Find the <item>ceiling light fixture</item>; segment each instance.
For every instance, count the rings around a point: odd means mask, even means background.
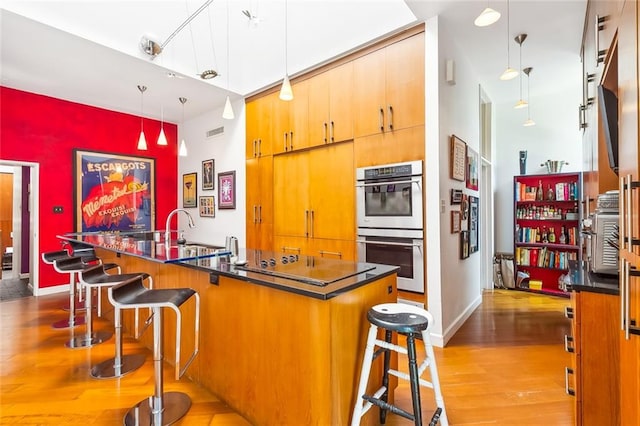
[[[518,75],[518,71],[510,67],[510,50],[509,46],[510,40],[509,41],[510,35],[510,30],[509,25],[510,17],[509,4],[509,0],[507,0],[507,68],[500,77],[501,80],[510,80],[514,78]]]
[[[137,87],[141,94],[141,115],[140,119],[141,125],[141,131],[139,137],[137,148],[139,150],[147,150],[147,144],[143,129],[143,97],[145,90],[146,92],[147,87],[143,85],[138,85]]]
[[[474,21],[475,26],[483,27],[491,25],[499,20],[501,16],[501,14],[495,10],[489,7],[489,1],[487,0],[487,6]]]
[[[187,151],[186,144],[184,138],[184,136],[182,136],[178,154],[182,157],[186,157],[187,155]],[[187,99],[183,97],[179,97],[179,100],[182,105],[182,122],[181,120],[182,128],[182,132],[180,133],[184,134],[184,105],[187,101]]]
[[[523,71],[527,76],[527,112],[528,116],[527,120],[523,123],[523,126],[528,127],[533,126],[536,124],[530,117],[530,72],[532,71],[532,67],[528,67],[523,69]]]
[[[227,67],[227,90],[229,90],[229,82],[230,78],[229,67],[230,58],[229,51],[230,40],[229,9],[229,0],[227,0],[226,7],[227,5]],[[234,119],[234,114],[229,95],[227,95],[223,112],[222,117],[229,120]]]
[[[288,74],[288,5],[287,0],[285,0],[285,75],[279,96],[280,100],[289,101],[293,99],[293,93]]]
[[[157,141],[157,145],[162,146],[164,146],[168,145],[168,144],[165,133],[163,127],[164,122],[163,121],[163,106],[161,106],[161,130]]]
[[[527,39],[527,34],[520,34],[515,37],[515,41],[519,44],[520,48],[519,49],[520,53],[519,54],[519,69],[522,69],[522,43]],[[527,106],[527,102],[523,99],[522,92],[522,74],[519,75],[520,94],[519,99],[513,108],[518,109],[524,108]]]

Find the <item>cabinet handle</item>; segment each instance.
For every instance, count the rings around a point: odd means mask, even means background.
[[[257,205],[254,205],[253,208],[253,217],[254,215],[253,223],[256,224],[258,223],[257,214]]]
[[[574,353],[574,349],[573,344],[574,340],[572,336],[565,335],[564,338],[564,342],[565,351],[569,353]],[[570,342],[573,345],[569,346]]]
[[[326,144],[328,140],[327,133],[328,135],[327,124],[325,121],[323,124],[323,139],[325,144]]]
[[[293,251],[300,253],[301,251],[302,250],[298,247],[289,247],[283,246],[282,248],[282,252]]]
[[[262,207],[260,204],[258,207],[258,221],[259,219],[258,223],[262,224],[262,216],[261,211]]]
[[[379,110],[379,124],[381,132],[384,132],[384,109],[381,107]]]
[[[604,62],[604,58],[608,49],[600,50],[599,39],[599,32],[604,29],[604,23],[607,19],[606,16],[602,16],[596,15],[595,18],[595,42],[596,66],[603,62]]]
[[[332,120],[330,123],[330,141],[333,143],[335,141],[334,136],[334,123]]]
[[[257,155],[257,139],[254,139],[253,142],[253,156],[256,157]]]
[[[391,105],[388,106],[389,116],[389,129],[392,130],[393,130],[393,109]]]
[[[585,106],[581,104],[578,109],[579,119],[579,128],[580,130],[584,129],[588,126],[586,122],[585,115]]]
[[[305,237],[307,237],[309,236],[308,227],[309,215],[309,211],[307,210],[305,210]]]
[[[283,146],[285,151],[289,150],[288,149],[287,138],[288,134],[289,133],[285,132],[283,134]]]
[[[261,138],[259,138],[258,141],[258,157],[261,157]]]
[[[290,143],[290,148],[292,151],[294,147],[293,142],[293,138],[294,134],[293,131],[290,131],[290,139],[289,137]]]
[[[567,307],[569,306],[565,307],[565,317],[569,319],[573,319],[574,317],[574,312],[572,307]]]
[[[620,311],[621,329],[625,334],[625,338],[627,337],[626,334],[626,294],[627,284],[629,280],[629,271],[628,262],[626,259],[622,259],[621,265],[620,278]]]
[[[333,252],[320,250],[319,253],[322,258],[325,254],[331,256],[336,256],[341,259],[342,257],[342,253],[340,252]]]
[[[565,391],[568,395],[575,396],[575,390],[569,388],[569,374],[573,375],[574,373],[573,369],[569,368],[570,367],[565,367]]]
[[[619,213],[620,211],[619,226],[620,246],[622,250],[626,250],[626,202],[625,204],[626,190],[625,178],[623,175],[619,180]]]
[[[311,238],[315,237],[314,236],[314,210],[311,210],[310,213],[310,217],[311,221],[310,230]]]
[[[632,211],[632,185],[631,174],[626,175],[626,198],[625,202],[626,212],[626,225],[625,225],[627,237],[627,243],[628,251],[631,252],[633,251],[633,246]]]

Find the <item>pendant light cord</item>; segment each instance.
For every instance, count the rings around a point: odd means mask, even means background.
[[[288,4],[287,0],[285,0],[285,74],[288,75]]]
[[[191,21],[189,21],[188,24],[191,37],[192,49],[193,49],[194,57],[196,68],[196,73],[198,73],[200,69],[198,63],[197,56],[194,39]],[[188,17],[189,15],[189,10],[187,1],[185,0],[185,6],[187,13]]]
[[[227,90],[229,90],[230,84],[230,76],[229,72],[230,66],[229,64],[230,60],[230,30],[229,9],[229,0],[227,0],[226,7],[227,5],[227,11],[226,9],[227,15],[227,65]]]
[[[510,41],[510,17],[509,4],[509,0],[507,0],[507,68],[510,68],[510,49],[509,45]]]
[[[212,46],[213,60],[213,67],[214,67],[218,64],[215,50],[215,46],[212,27],[211,14],[211,8],[209,8],[207,13],[208,17],[209,25],[209,29]]]

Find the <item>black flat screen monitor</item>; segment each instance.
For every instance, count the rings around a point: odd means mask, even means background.
[[[599,108],[607,149],[609,164],[612,170],[617,174],[618,172],[618,100],[616,94],[602,85],[598,85],[598,90]]]

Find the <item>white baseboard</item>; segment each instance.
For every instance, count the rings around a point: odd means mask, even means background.
[[[440,336],[442,345],[446,345],[446,344],[479,306],[482,302],[482,294],[479,294],[477,298],[462,312],[444,332],[444,336]],[[434,342],[432,343],[436,346],[443,347],[438,345]]]
[[[34,289],[34,296],[43,296],[61,293],[66,292],[64,293],[69,293],[70,284],[65,284],[61,285],[42,288],[38,288],[36,292]]]

